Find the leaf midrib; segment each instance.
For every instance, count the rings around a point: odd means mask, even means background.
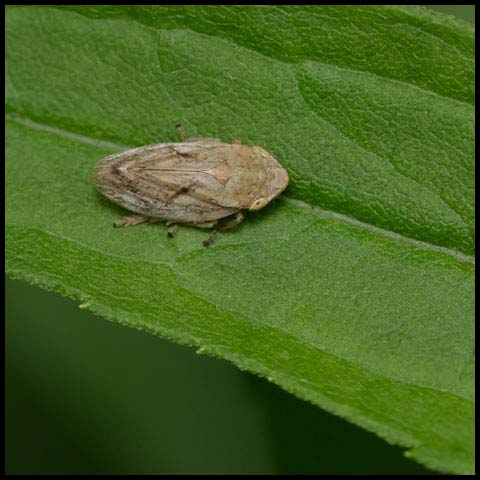
[[[375,225],[369,224],[350,216],[337,212],[329,210],[324,210],[320,206],[283,195],[281,197],[289,204],[311,211],[320,217],[333,219],[357,228],[376,233],[392,239],[396,239],[408,244],[412,244],[422,249],[446,254],[454,257],[460,261],[475,265],[475,256],[467,255],[457,250],[444,247],[419,240],[415,238],[405,236],[399,233],[381,228]],[[104,148],[111,148],[118,151],[129,149],[134,147],[120,144],[86,136],[43,123],[39,123],[19,115],[10,113],[5,115],[5,119],[32,129],[47,132],[72,141]]]

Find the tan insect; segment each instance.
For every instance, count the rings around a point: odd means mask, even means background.
[[[289,180],[287,171],[262,147],[242,145],[237,141],[228,144],[214,138],[193,138],[187,140],[183,128],[177,124],[177,128],[182,138],[182,143],[164,143],[131,149],[119,154],[111,155],[99,160],[94,167],[93,178],[98,191],[113,202],[137,214],[114,221],[116,227],[134,225],[144,222],[167,221],[169,237],[174,237],[178,224],[204,228],[214,228],[210,236],[203,244],[207,246],[214,242],[218,231],[223,231],[242,222],[244,218],[241,210],[257,211],[266,205],[286,188]],[[219,225],[219,220],[232,215],[236,217]]]

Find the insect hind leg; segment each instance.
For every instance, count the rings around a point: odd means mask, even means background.
[[[113,223],[114,227],[118,228],[119,227],[124,227],[136,225],[145,222],[149,221],[149,218],[145,216],[141,215],[135,215],[133,216],[126,216],[121,218],[117,220]]]

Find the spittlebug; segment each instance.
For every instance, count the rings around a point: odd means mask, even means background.
[[[289,179],[287,171],[262,147],[242,145],[239,141],[224,143],[214,138],[197,138],[187,139],[181,125],[176,126],[182,138],[182,143],[164,143],[139,147],[100,159],[94,167],[93,178],[96,189],[111,201],[137,214],[114,221],[116,227],[134,225],[144,222],[167,221],[169,237],[175,236],[177,224],[213,229],[210,237],[202,243],[207,246],[214,242],[218,231],[223,231],[243,221],[242,209],[257,211],[264,207],[287,187]],[[232,214],[234,218],[219,225],[219,220]]]

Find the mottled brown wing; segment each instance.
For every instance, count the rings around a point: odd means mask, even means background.
[[[242,208],[241,201],[228,186],[232,176],[240,174],[232,169],[229,161],[232,155],[231,145],[215,142],[208,142],[201,140],[197,142],[188,142],[172,145],[172,150],[156,156],[145,153],[141,159],[137,159],[128,169],[131,175],[141,181],[161,186],[168,192],[167,196],[174,194],[179,198],[187,195],[213,205],[235,208]]]
[[[95,170],[96,187],[106,196],[117,203],[133,211],[151,216],[174,220],[181,217],[182,221],[192,221],[218,219],[236,212],[240,209],[250,208],[257,200],[261,200],[260,204],[264,205],[282,191],[288,183],[288,174],[275,159],[262,148],[235,144],[225,144],[216,139],[196,139],[180,143],[167,143],[142,147],[111,156],[99,161]]]
[[[106,157],[98,162],[94,170],[94,181],[98,190],[109,199],[127,209],[147,216],[182,222],[198,222],[219,219],[238,211],[238,207],[225,206],[215,201],[207,193],[210,183],[210,176],[203,173],[203,169],[208,170],[208,165],[202,169],[198,169],[199,163],[193,162],[194,155],[184,151],[177,152],[179,145],[189,145],[184,149],[189,151],[190,144],[166,144],[142,147]],[[205,147],[205,143],[225,145],[218,141],[202,139],[195,147],[195,152]],[[198,186],[198,194],[193,187],[194,183]],[[192,185],[191,192],[188,185]]]
[[[157,158],[145,156],[141,161],[136,161],[133,169],[136,175],[147,181],[164,184],[166,188],[198,199],[211,204],[231,208],[248,208],[259,198],[272,198],[278,194],[279,172],[283,172],[279,181],[283,181],[285,171],[272,156],[259,147],[223,143],[215,139],[198,139],[200,140],[171,145],[173,152],[163,154]]]

